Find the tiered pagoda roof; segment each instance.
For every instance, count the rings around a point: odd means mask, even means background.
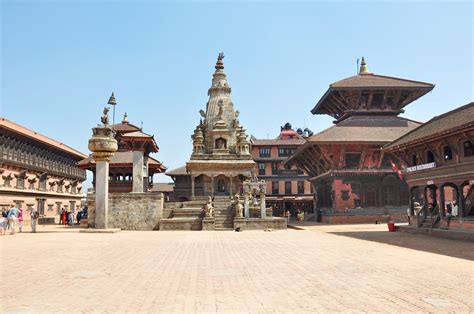
[[[311,111],[314,114],[328,114],[336,119],[336,123],[354,115],[397,115],[404,112],[403,108],[407,105],[429,92],[434,88],[433,84],[387,76],[373,74],[369,72],[363,57],[359,74],[336,82],[331,84],[326,92]]]

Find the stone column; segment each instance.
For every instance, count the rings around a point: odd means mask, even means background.
[[[214,176],[215,175],[211,174],[211,193],[213,197],[215,192],[214,180]]]
[[[231,174],[229,177],[229,182],[230,182],[229,184],[230,196],[233,196],[234,195],[233,188],[233,177]]]
[[[265,193],[261,193],[260,196],[261,214],[261,218],[266,218],[266,206]]]
[[[191,175],[191,199],[194,200],[195,200],[195,176],[193,175]]]
[[[244,192],[244,206],[245,218],[249,218],[249,194]]]
[[[144,155],[143,151],[138,150],[134,150],[133,153],[133,185],[132,192],[137,193],[143,193],[144,191],[143,183],[144,175]]]
[[[98,229],[106,229],[108,226],[107,222],[108,216],[108,199],[109,177],[109,162],[115,151],[117,151],[117,142],[114,137],[115,133],[108,125],[104,125],[104,126],[93,128],[93,135],[89,142],[88,148],[93,152],[92,156],[96,162],[95,189],[95,216],[94,214],[95,221],[94,226]]]
[[[98,160],[96,163],[96,170],[97,174],[96,181],[96,191],[95,214],[95,228],[102,229],[107,229],[108,205],[108,195],[109,187],[108,183],[109,175],[109,162],[106,160]]]

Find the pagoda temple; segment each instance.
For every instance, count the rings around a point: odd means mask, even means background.
[[[118,142],[118,151],[111,157],[109,175],[109,193],[116,193],[139,192],[147,192],[153,187],[153,174],[162,173],[167,169],[162,163],[149,155],[152,153],[157,153],[159,149],[153,135],[145,134],[141,128],[133,124],[129,123],[127,114],[125,113],[122,123],[114,124],[112,127],[116,134],[116,138]],[[90,156],[77,163],[81,169],[93,171],[93,185],[95,188],[96,163],[93,158]]]
[[[208,91],[209,99],[206,105],[206,110],[200,110],[201,118],[191,137],[193,142],[193,150],[190,160],[182,167],[166,173],[175,180],[175,200],[190,200],[200,196],[221,195],[233,195],[241,191],[243,181],[251,176],[255,168],[255,164],[250,153],[250,144],[244,128],[239,123],[239,112],[235,110],[231,97],[231,90],[224,70],[223,53],[219,53],[211,86]]]
[[[312,136],[288,159],[287,164],[296,165],[308,173],[315,192],[315,206],[323,212],[323,221],[333,223],[351,223],[380,221],[405,217],[409,201],[408,185],[397,174],[396,170],[400,163],[396,156],[382,152],[382,146],[389,143],[419,126],[419,122],[400,117],[404,107],[426,94],[434,88],[433,84],[373,74],[369,72],[363,57],[358,75],[356,75],[333,83],[311,111],[314,114],[326,114],[335,118],[335,125]]]

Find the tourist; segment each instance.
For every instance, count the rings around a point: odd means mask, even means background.
[[[18,214],[18,224],[19,232],[22,233],[23,223],[23,211],[20,207]]]
[[[78,224],[80,224],[80,221],[82,217],[81,218],[82,214],[82,211],[78,211],[76,215],[76,219]]]
[[[291,214],[289,210],[288,211],[287,209],[285,214],[287,218],[288,223],[289,222],[291,218]]]
[[[452,216],[457,217],[458,215],[458,206],[457,202],[455,202],[453,203],[452,212]]]
[[[74,215],[72,211],[69,211],[68,214],[68,224],[71,226],[73,226],[74,222]]]
[[[17,219],[18,214],[19,212],[17,208],[16,208],[14,204],[12,204],[7,216],[8,220],[9,227],[11,228],[11,233],[12,235],[15,234],[15,226]]]
[[[8,216],[8,210],[4,209],[2,209],[2,216],[3,218],[7,218]]]
[[[39,214],[37,209],[33,206],[31,209],[30,215],[31,219],[31,225],[32,233],[36,233],[36,227],[38,222]]]
[[[60,216],[61,223],[62,225],[66,225],[67,223],[67,213],[65,209],[63,207],[61,210],[61,218]]]

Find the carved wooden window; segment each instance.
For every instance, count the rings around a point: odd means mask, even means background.
[[[435,162],[435,158],[433,152],[429,150],[426,153],[426,157],[427,163],[430,163]]]
[[[451,148],[448,146],[444,146],[443,151],[443,157],[445,161],[450,160],[454,159],[453,158],[453,156]]]
[[[474,145],[472,141],[467,141],[463,142],[463,147],[464,157],[469,157],[474,155]]]
[[[262,157],[270,157],[271,151],[272,150],[268,147],[261,147],[259,150],[259,156]]]
[[[278,162],[272,162],[271,165],[272,175],[278,175]]]
[[[272,181],[272,194],[277,195],[275,194],[279,194],[279,182],[277,181]]]
[[[265,163],[261,162],[259,163],[258,164],[258,170],[259,168],[258,174],[261,175],[265,175]]]
[[[285,181],[285,194],[290,195],[288,194],[292,194],[291,187],[291,181]]]
[[[361,154],[359,153],[346,153],[345,156],[345,168],[350,169],[355,169],[359,167],[360,160]]]
[[[298,194],[304,194],[304,181],[298,181],[297,184],[297,188]]]

